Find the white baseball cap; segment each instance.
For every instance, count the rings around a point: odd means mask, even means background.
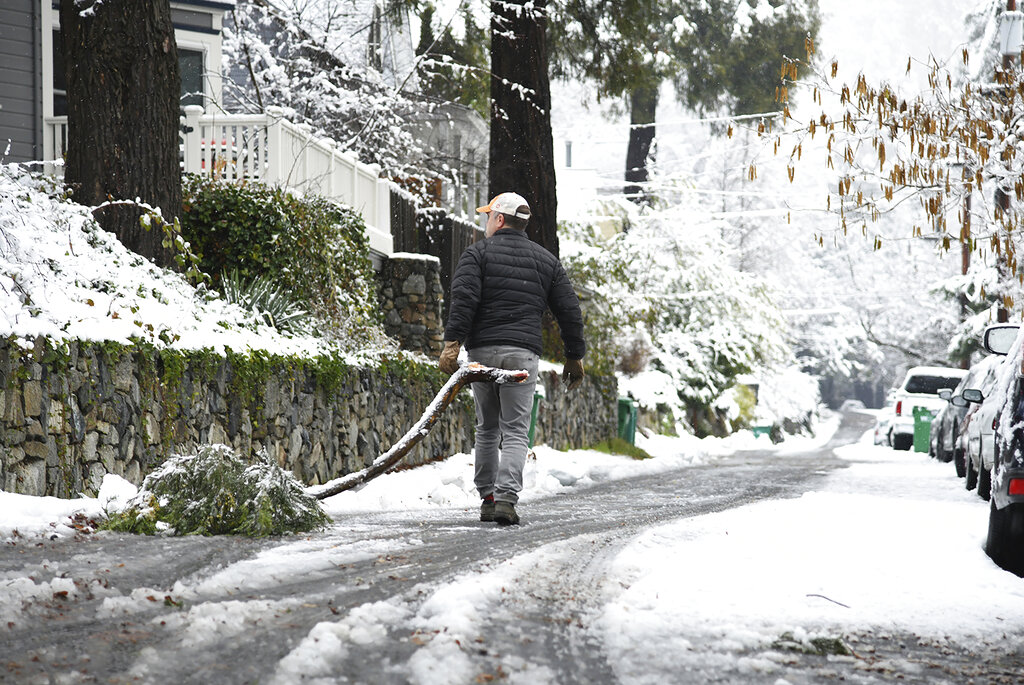
[[[481,213],[498,212],[504,214],[511,215],[523,219],[528,219],[532,216],[528,203],[521,195],[511,192],[506,192],[495,196],[486,206],[478,207],[476,211]]]

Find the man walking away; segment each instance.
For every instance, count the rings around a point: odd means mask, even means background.
[[[470,360],[495,368],[529,371],[528,381],[520,384],[500,384],[480,382],[472,384],[477,417],[475,443],[475,484],[482,499],[480,520],[508,525],[520,523],[516,509],[528,447],[528,433],[542,344],[542,316],[549,307],[559,324],[566,358],[562,376],[571,391],[583,381],[584,373],[582,362],[585,352],[582,315],[578,299],[559,259],[526,236],[525,229],[532,212],[526,200],[516,193],[506,192],[495,197],[489,204],[476,210],[487,213],[486,239],[470,245],[461,256],[452,279],[449,315],[445,330],[445,344],[438,364],[446,374],[456,372],[461,344],[465,344]]]

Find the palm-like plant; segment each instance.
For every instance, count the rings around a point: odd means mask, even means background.
[[[269,275],[261,275],[248,282],[244,281],[236,268],[222,274],[221,289],[225,299],[255,314],[268,324],[283,332],[292,333],[301,333],[310,319],[310,314],[292,299],[292,295],[286,289],[275,283]]]

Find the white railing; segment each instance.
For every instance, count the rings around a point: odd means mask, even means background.
[[[315,194],[349,205],[364,217],[370,248],[387,256],[394,252],[390,226],[390,194],[388,182],[380,177],[380,167],[360,163],[354,156],[339,150],[336,143],[328,138],[316,138],[308,126],[294,124],[284,119],[282,109],[269,108],[266,114],[205,114],[201,106],[185,106],[184,128],[180,138],[184,172],[213,175],[226,180],[255,180],[292,189],[303,194]],[[45,159],[61,159],[66,148],[66,117],[47,118],[44,145]],[[51,173],[61,173],[61,169],[51,165],[46,170]]]

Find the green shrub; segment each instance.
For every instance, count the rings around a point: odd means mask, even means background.
[[[617,436],[603,441],[588,448],[592,450],[608,454],[612,454],[628,456],[637,460],[648,459],[652,458],[651,455],[641,448],[636,446]]]
[[[287,191],[257,183],[231,183],[193,175],[185,178],[181,224],[183,235],[199,258],[203,270],[214,277],[214,287],[220,287],[225,275],[234,270],[242,282],[249,283],[266,276],[292,294],[292,300],[327,324],[329,329],[343,336],[358,335],[359,329],[379,327],[380,317],[375,283],[363,219],[351,209],[319,197],[296,197]]]
[[[225,445],[204,445],[193,455],[172,457],[145,479],[139,492],[123,512],[111,515],[101,528],[125,532],[152,534],[163,524],[179,535],[198,534],[205,535],[236,534],[256,537],[314,530],[325,527],[331,521],[317,500],[307,494],[293,475],[273,464],[262,454],[255,463],[248,463]]]
[[[739,409],[739,415],[732,420],[731,425],[733,431],[748,428],[752,425],[756,414],[757,396],[751,387],[745,384],[737,383],[733,388],[735,402]]]

